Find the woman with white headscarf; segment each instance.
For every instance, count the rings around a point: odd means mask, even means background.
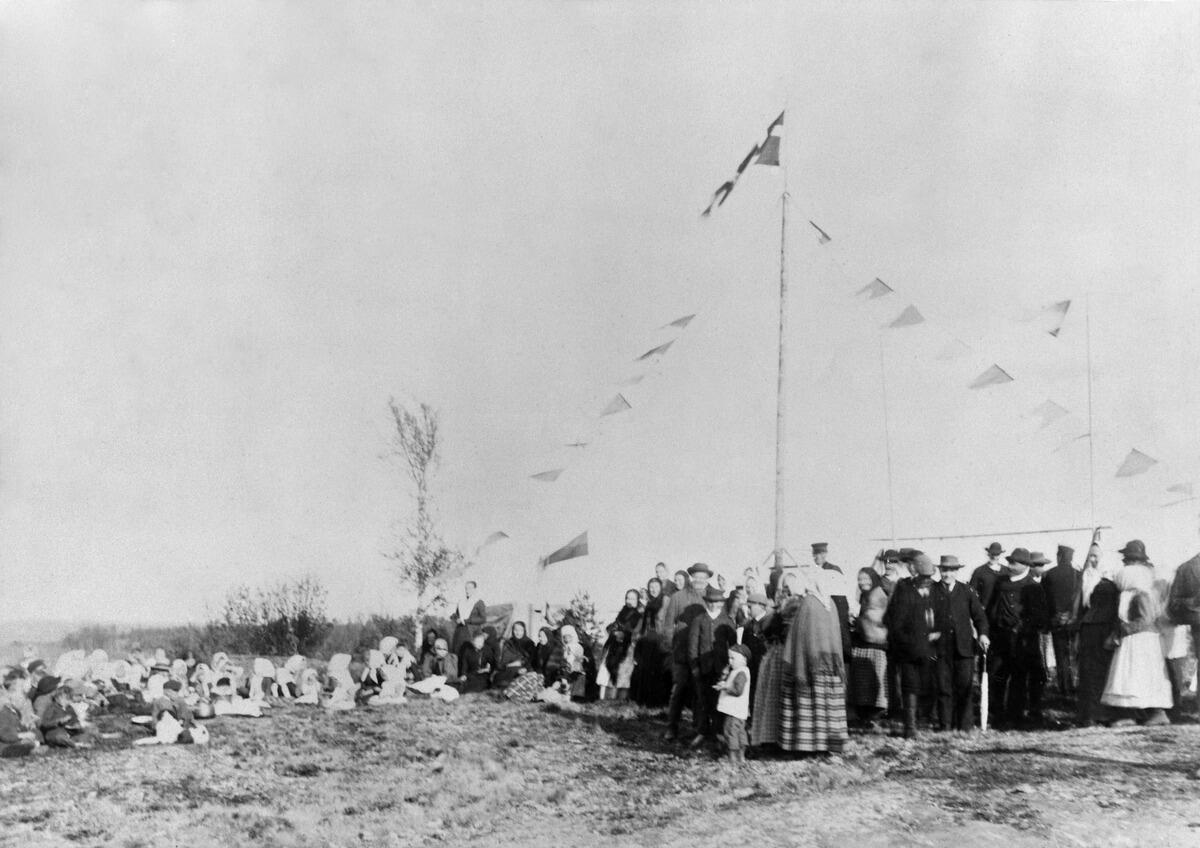
[[[1119,619],[1118,612],[1120,592],[1113,579],[1118,567],[1113,564],[1100,564],[1100,547],[1094,542],[1089,550],[1081,577],[1080,589],[1076,601],[1074,618],[1079,621],[1078,652],[1078,678],[1076,709],[1076,719],[1079,726],[1088,727],[1102,719],[1103,705],[1099,702],[1108,676],[1115,644],[1119,636]]]

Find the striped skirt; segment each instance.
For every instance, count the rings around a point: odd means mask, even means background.
[[[768,648],[759,665],[750,725],[750,743],[755,746],[767,744],[780,745],[781,718],[783,695],[783,677],[786,672],[786,665],[783,661],[783,646],[779,644],[771,644]]]
[[[852,655],[850,673],[850,701],[854,706],[886,709],[889,705],[887,678],[888,663],[885,649],[877,646],[857,646],[852,648]]]
[[[788,674],[785,678],[783,696],[781,700],[780,745],[784,750],[810,752],[841,752],[847,738],[847,729],[845,703],[845,687],[840,675],[826,672],[818,674],[812,685],[802,692],[798,690]]]

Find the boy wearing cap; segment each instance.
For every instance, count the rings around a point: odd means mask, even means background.
[[[694,616],[688,628],[688,656],[690,676],[693,683],[693,720],[695,735],[691,742],[691,747],[700,747],[705,739],[718,733],[720,720],[717,711],[717,684],[726,665],[729,651],[737,642],[734,622],[724,610],[724,596],[715,586],[707,586],[705,593],[705,612]]]
[[[990,645],[988,621],[982,605],[974,593],[965,585],[956,579],[962,566],[956,556],[942,556],[939,564],[942,591],[946,594],[949,606],[949,628],[940,641],[937,672],[938,718],[943,729],[968,730],[973,727],[973,699],[976,635],[980,646],[986,654]]]
[[[689,659],[689,627],[693,619],[706,611],[705,594],[713,571],[705,563],[696,563],[688,569],[689,583],[669,598],[662,606],[659,616],[658,631],[670,639],[672,663],[672,685],[668,711],[668,729],[663,738],[666,742],[677,739],[684,703],[694,687]]]
[[[988,655],[991,679],[990,710],[997,726],[1017,727],[1040,720],[1044,678],[1039,636],[1049,625],[1044,591],[1032,576],[1030,552],[1023,548],[1016,548],[1007,558],[1006,574],[996,583],[987,612],[992,645]]]
[[[747,600],[748,619],[742,629],[740,643],[749,650],[750,688],[750,701],[753,702],[755,686],[759,665],[766,652],[767,647],[763,624],[768,612],[770,602],[764,593],[757,591],[749,594]]]
[[[750,713],[752,673],[748,667],[751,651],[744,645],[734,645],[727,651],[729,671],[713,688],[718,692],[717,712],[721,714],[723,726],[722,733],[729,759],[733,764],[745,763],[745,750],[748,745],[746,726]]]

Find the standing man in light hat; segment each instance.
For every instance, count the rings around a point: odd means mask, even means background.
[[[1030,571],[1030,552],[1023,548],[1016,548],[1007,558],[1006,574],[996,583],[987,612],[992,645],[989,655],[989,672],[991,676],[990,713],[995,717],[997,726],[1022,727],[1040,720],[1044,673],[1040,651],[1039,635],[1049,625],[1044,593]]]
[[[684,705],[693,689],[689,652],[688,633],[691,622],[698,615],[706,614],[707,607],[705,596],[713,572],[709,566],[703,563],[696,563],[688,568],[689,584],[672,595],[664,604],[660,612],[658,631],[670,639],[672,659],[672,685],[668,711],[668,729],[664,736],[664,741],[672,741],[678,738],[679,726]],[[694,712],[698,706],[693,705]]]
[[[942,590],[946,593],[949,605],[949,629],[940,640],[937,675],[938,716],[942,729],[969,730],[974,726],[973,705],[974,676],[976,661],[976,642],[986,655],[990,645],[989,626],[983,606],[975,594],[957,578],[962,565],[956,556],[943,555],[939,564]]]

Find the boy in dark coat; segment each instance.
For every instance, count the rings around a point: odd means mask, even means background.
[[[736,629],[733,621],[724,610],[725,599],[722,592],[714,586],[707,586],[704,597],[706,609],[704,613],[694,616],[688,628],[687,644],[690,675],[693,683],[693,714],[695,734],[690,746],[699,747],[708,737],[714,737],[720,730],[717,708],[718,692],[714,689],[727,663],[729,649],[736,644]]]
[[[938,718],[943,729],[968,730],[973,727],[973,699],[976,635],[985,654],[990,644],[988,623],[982,603],[972,590],[956,579],[962,565],[955,556],[943,556],[939,565],[941,576],[941,587],[947,596],[949,630],[943,633],[939,646],[937,680],[938,702]]]

